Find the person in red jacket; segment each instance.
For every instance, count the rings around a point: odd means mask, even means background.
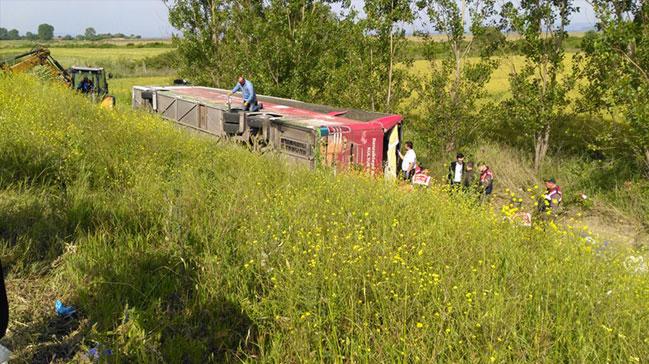
[[[549,177],[551,178],[545,179],[546,193],[543,197],[543,201],[539,204],[539,211],[544,212],[548,207],[554,211],[560,204],[562,200],[562,193],[560,187],[557,183],[554,177]]]
[[[485,164],[481,164],[479,167],[480,176],[479,183],[480,188],[482,192],[482,196],[483,200],[488,198],[491,194],[493,190],[493,185],[494,175],[490,167]]]

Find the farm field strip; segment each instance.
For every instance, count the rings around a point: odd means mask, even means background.
[[[169,51],[171,48],[128,48],[124,47],[114,48],[59,48],[55,47],[50,49],[52,56],[60,62],[66,67],[78,62],[92,63],[101,60],[107,60],[114,61],[122,59],[137,60],[155,56]],[[29,51],[31,48],[0,48],[0,59],[2,59],[15,55]]]
[[[511,95],[509,88],[509,74],[513,68],[520,70],[525,62],[524,56],[514,55],[510,56],[505,56],[495,57],[499,62],[498,66],[493,72],[489,81],[486,86],[486,90],[489,97],[493,101],[501,101]],[[431,72],[431,66],[429,61],[425,60],[415,60],[413,64],[411,72],[416,75],[425,75]],[[566,55],[564,63],[564,73],[568,73],[572,71],[574,52]],[[479,57],[470,57],[469,62],[475,62],[479,61]],[[570,94],[575,96],[578,94],[574,91]]]

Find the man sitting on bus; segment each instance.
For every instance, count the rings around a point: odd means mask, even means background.
[[[259,111],[260,107],[257,101],[256,95],[253,84],[248,80],[246,80],[243,76],[239,76],[238,82],[235,86],[230,94],[230,96],[235,94],[236,92],[241,91],[243,95],[243,103],[244,111]]]

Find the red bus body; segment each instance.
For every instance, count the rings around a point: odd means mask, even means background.
[[[335,168],[361,167],[369,172],[393,177],[397,176],[397,152],[401,139],[402,116],[347,109],[343,109],[266,96],[258,96],[258,101],[264,106],[259,112],[246,112],[231,105],[241,105],[240,98],[229,100],[229,90],[192,86],[149,87],[134,86],[132,102],[134,108],[145,107],[179,124],[207,134],[248,142],[253,139],[262,141],[294,161],[314,167],[320,162]]]

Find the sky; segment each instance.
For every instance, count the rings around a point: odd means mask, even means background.
[[[36,33],[39,24],[46,23],[53,25],[55,29],[55,35],[72,35],[83,34],[87,27],[93,27],[99,33],[119,33],[140,35],[146,38],[166,38],[171,36],[173,29],[168,22],[168,9],[161,0],[0,0],[0,27],[11,29],[18,29],[22,35],[29,31]],[[572,16],[572,23],[569,30],[583,30],[591,28],[595,21],[591,7],[585,0],[574,0],[576,6],[582,8],[580,12]],[[358,0],[351,0],[358,7],[362,7],[362,2]],[[424,24],[418,23],[414,28],[422,28]]]
[[[0,27],[11,29],[18,29],[22,35],[28,31],[35,33],[39,24],[46,23],[53,25],[55,29],[55,35],[72,35],[83,34],[86,28],[93,27],[99,33],[118,33],[142,35],[147,38],[155,38],[170,37],[173,29],[168,22],[168,10],[161,0],[0,0]]]

